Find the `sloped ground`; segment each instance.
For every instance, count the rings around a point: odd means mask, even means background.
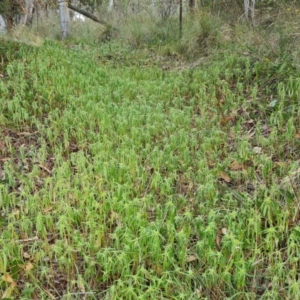
[[[16,299],[220,299],[228,297],[236,299],[296,299],[299,294],[299,206],[300,146],[299,101],[300,82],[299,69],[286,58],[274,60],[250,55],[242,56],[233,50],[225,50],[209,61],[209,67],[184,68],[173,58],[167,61],[146,51],[132,51],[114,44],[81,47],[48,41],[38,48],[1,41],[0,92],[0,163],[1,249],[0,264],[2,297]]]

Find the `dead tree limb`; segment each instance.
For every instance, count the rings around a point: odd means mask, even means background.
[[[97,17],[90,13],[77,7],[70,3],[68,3],[68,7],[73,10],[92,20],[98,23],[99,23],[104,26],[110,28],[112,28],[112,26],[106,22],[102,20],[99,20]]]

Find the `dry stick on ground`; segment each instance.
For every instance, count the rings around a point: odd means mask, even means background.
[[[102,20],[100,20],[95,16],[84,10],[82,10],[82,9],[75,6],[70,3],[68,3],[68,7],[73,10],[77,12],[94,21],[99,23],[104,26],[110,28],[112,28],[112,26],[106,22]]]

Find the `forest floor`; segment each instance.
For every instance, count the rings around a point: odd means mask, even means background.
[[[84,45],[70,42],[46,41],[38,47],[0,39],[0,274],[0,296],[4,299],[293,299],[299,298],[300,186],[300,76],[299,66],[287,50],[284,55],[264,56],[255,48],[245,48],[245,44],[235,45],[189,62],[176,52],[164,56],[152,50],[130,48],[113,42],[94,45]]]

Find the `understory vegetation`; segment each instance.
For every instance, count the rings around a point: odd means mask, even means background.
[[[94,26],[88,22],[74,28],[75,35],[65,42],[35,36],[23,43],[10,38],[0,37],[0,294],[3,299],[271,299],[298,299],[300,294],[300,165],[300,70],[300,22],[298,10],[285,8],[273,14],[264,14],[253,28],[239,22],[235,24],[205,12],[198,13],[186,23],[179,39],[172,20],[166,25],[147,27],[146,20],[141,27],[138,19],[121,25],[121,29],[104,41],[102,33],[91,31],[91,35],[83,36],[85,27]]]

